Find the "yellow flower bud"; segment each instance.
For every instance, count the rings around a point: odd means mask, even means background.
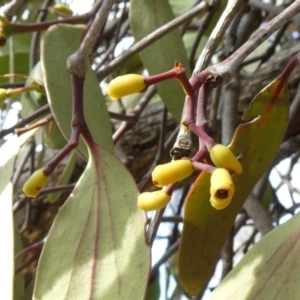
[[[153,184],[159,187],[166,186],[172,183],[174,183],[182,180],[190,176],[193,172],[194,171],[192,163],[190,160],[176,160],[168,163],[156,166],[152,173],[152,178]]]
[[[230,149],[225,146],[221,144],[215,144],[210,150],[210,156],[212,160],[216,167],[221,168],[225,168],[239,175],[242,173],[242,165],[234,155]]]
[[[4,27],[5,25],[9,25],[10,23],[8,19],[2,16],[0,16],[0,27]]]
[[[230,174],[226,169],[218,168],[212,174],[211,179],[211,183],[210,192],[211,196],[210,201],[212,205],[215,209],[220,210],[226,208],[230,203],[234,193],[234,185]]]
[[[73,15],[73,11],[67,6],[63,4],[55,4],[52,9],[51,12],[56,15],[61,16],[71,16]]]
[[[7,90],[5,89],[0,88],[0,104],[4,102],[7,98]]]
[[[108,86],[108,90],[107,92],[111,99],[115,100],[127,95],[135,93],[142,92],[146,87],[145,81],[143,76],[136,74],[128,74],[121,76],[117,77],[110,82]]]
[[[149,192],[145,192],[139,195],[138,198],[138,207],[143,210],[148,211],[160,209],[165,207],[169,202],[171,198],[171,196],[167,194],[164,190],[158,190],[160,191]]]
[[[0,46],[4,46],[5,45],[7,40],[7,36],[3,33],[0,32]]]
[[[37,197],[42,187],[43,188],[45,186],[48,180],[48,176],[45,175],[43,169],[39,169],[33,173],[25,183],[23,187],[23,191],[26,196],[29,197],[33,198]]]

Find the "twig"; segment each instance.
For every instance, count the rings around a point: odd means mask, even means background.
[[[281,13],[270,21],[265,27],[260,29],[245,43],[230,56],[222,62],[211,66],[206,69],[211,75],[212,81],[218,85],[222,85],[228,83],[231,79],[232,75],[239,67],[244,59],[255,49],[262,43],[272,34],[284,25],[288,21],[300,12],[300,0],[294,0],[296,1]]]
[[[232,228],[229,235],[226,240],[225,244],[222,249],[221,253],[222,263],[223,264],[222,269],[221,280],[225,278],[230,271],[232,270],[233,266],[233,259],[234,253],[233,249],[234,239],[234,228]]]
[[[234,17],[237,13],[243,6],[245,4],[245,0],[229,0],[226,7],[219,20],[217,24],[211,34],[206,44],[197,61],[193,74],[197,74],[207,67],[213,54],[214,54],[223,37],[226,30]]]
[[[239,75],[237,71],[234,76],[234,80],[232,80],[225,88],[224,86],[225,92],[221,94],[223,94],[222,101],[223,104],[222,109],[222,127],[221,125],[222,131],[222,144],[227,145],[229,144],[232,138],[236,128],[237,124],[237,109],[238,101],[240,93],[240,84]]]
[[[29,143],[26,145],[26,149],[24,149],[24,152],[17,166],[13,175],[12,183],[15,188],[21,175],[23,170],[23,168],[31,155],[32,155],[32,152],[35,151],[35,143],[34,139],[31,139]]]
[[[95,142],[87,125],[84,114],[84,101],[83,97],[85,76],[88,69],[88,58],[98,38],[102,28],[107,19],[110,10],[114,2],[113,0],[104,0],[101,5],[101,6],[97,12],[93,21],[85,35],[78,49],[71,55],[67,58],[67,68],[71,75],[71,80],[73,97],[72,102],[72,118],[71,125],[72,129],[70,138],[67,145],[44,167],[43,171],[45,175],[50,176],[60,162],[65,157],[77,147],[79,143],[79,136],[81,134],[91,149],[95,149]]]
[[[277,15],[283,11],[283,8],[275,6],[275,5],[265,3],[261,1],[255,0],[250,0],[249,3],[249,5],[264,11],[268,12],[274,15]]]
[[[165,210],[165,208],[156,211],[154,216],[147,229],[146,235],[147,237],[147,241],[150,246],[152,246],[153,243],[156,236],[157,231],[161,221],[163,215]]]
[[[289,26],[289,22],[287,22],[276,34],[275,38],[271,46],[269,47],[268,47],[266,51],[262,57],[259,67],[271,57],[275,52],[276,48],[288,27]]]
[[[100,67],[102,67],[104,63],[108,58],[115,50],[115,48],[117,44],[126,34],[128,30],[129,26],[129,21],[126,21],[118,36],[116,37],[116,41],[110,45],[108,49],[106,51],[101,58],[101,62],[95,65],[95,70],[98,71]]]
[[[48,104],[44,106],[37,110],[29,116],[18,122],[10,128],[0,131],[0,138],[2,138],[8,134],[13,133],[16,128],[19,128],[26,125],[36,119],[40,117],[50,111],[50,108]]]
[[[40,33],[38,30],[36,33],[35,31],[32,35],[30,46],[29,59],[29,69],[32,70],[37,61],[37,56],[38,46],[40,38]],[[48,11],[46,8],[52,4],[53,0],[44,0],[44,2],[38,15],[37,22],[41,22],[45,21],[48,13]]]
[[[165,128],[167,120],[167,111],[165,107],[164,107],[162,120],[159,132],[159,139],[157,152],[152,164],[147,173],[144,175],[142,179],[138,185],[140,191],[142,191],[145,187],[146,185],[149,181],[151,177],[151,174],[153,170],[158,164],[161,160],[163,156],[164,150],[165,130],[166,132]]]
[[[148,46],[167,34],[181,25],[197,16],[202,13],[206,12],[209,7],[205,1],[202,2],[193,8],[192,8],[185,13],[159,28],[135,44],[127,51],[123,54],[112,61],[102,70],[97,73],[97,76],[100,81],[102,80],[109,74],[116,69],[126,61],[139,52],[144,49]]]
[[[273,229],[272,221],[263,208],[261,204],[256,197],[252,194],[250,194],[244,205],[244,207],[246,211],[250,218],[252,218],[255,224],[256,229],[263,235],[267,234],[267,233]]]
[[[194,61],[196,52],[200,42],[206,30],[211,22],[212,19],[214,15],[214,10],[210,9],[208,13],[205,17],[199,28],[189,56],[189,61],[191,69],[195,68],[194,67]]]
[[[86,34],[77,51],[71,55],[68,59],[67,63],[68,69],[71,74],[75,75],[80,78],[84,78],[87,71],[88,65],[88,58],[95,43],[97,41],[98,35],[102,28],[107,18],[109,12],[114,2],[113,0],[105,0],[102,4],[95,16],[95,18]]]
[[[20,128],[15,129],[15,133],[19,136],[35,128],[41,127],[54,120],[52,113],[50,114],[36,122],[36,123],[30,125],[26,127]]]
[[[24,218],[23,223],[19,231],[20,234],[24,233],[28,228],[30,223],[31,209],[31,200],[27,198],[25,204],[25,214]]]
[[[179,246],[179,240],[178,240],[170,246],[165,252],[163,255],[151,269],[150,278],[153,278],[157,273],[161,265],[164,263],[178,250]]]
[[[12,0],[12,1],[8,3],[2,7],[3,13],[8,19],[9,19],[18,14],[22,7],[25,2],[25,0]]]
[[[34,256],[32,256],[27,260],[22,263],[15,269],[15,273],[19,273],[20,272],[27,267],[32,263],[36,261],[37,261],[38,258],[40,254],[40,252],[37,252],[32,255]]]
[[[127,131],[134,126],[139,119],[141,114],[144,110],[156,92],[155,86],[151,86],[147,91],[142,97],[131,113],[127,116],[129,118],[130,116],[130,120],[126,120],[123,122],[121,124],[114,134],[113,135],[113,139],[114,143],[117,143],[124,134]]]
[[[31,245],[24,249],[16,255],[14,259],[17,260],[27,255],[32,252],[39,250],[42,248],[45,242],[45,239],[42,240]]]

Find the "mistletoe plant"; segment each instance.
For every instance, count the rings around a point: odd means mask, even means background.
[[[164,208],[170,200],[177,183],[191,175],[194,170],[201,171],[205,171],[212,174],[211,181],[211,205],[217,209],[222,209],[228,206],[234,193],[234,185],[231,179],[230,172],[238,175],[242,173],[242,166],[231,151],[221,144],[216,144],[206,131],[208,124],[205,114],[209,89],[208,76],[207,72],[201,73],[192,77],[188,80],[184,69],[181,64],[177,62],[171,71],[157,75],[145,78],[133,74],[125,75],[116,78],[109,84],[108,91],[109,96],[114,100],[132,93],[145,91],[151,85],[168,79],[175,78],[179,80],[186,95],[186,103],[185,112],[182,121],[182,131],[188,134],[189,129],[199,137],[199,150],[192,159],[182,158],[182,160],[176,160],[166,164],[155,167],[152,174],[152,182],[158,187],[165,187],[160,191],[142,193],[139,197],[138,202],[139,207],[146,211]],[[210,164],[205,164],[204,160],[208,158],[210,153],[210,158],[214,165]],[[197,105],[196,104],[196,92],[200,86]],[[194,113],[197,106],[196,115]]]
[[[48,0],[39,11],[41,18],[36,22],[23,24],[14,21],[14,16],[18,15],[21,1],[14,1],[4,9],[5,16],[0,18],[0,45],[6,46],[18,35],[46,31],[41,41],[39,63],[35,64],[36,46],[31,56],[31,74],[21,75],[12,71],[0,79],[26,78],[26,82],[20,86],[6,83],[0,87],[1,109],[17,98],[25,108],[32,96],[38,94],[40,99],[33,101],[31,112],[11,127],[0,131],[1,138],[15,131],[16,135],[8,139],[1,148],[0,163],[0,235],[2,243],[0,257],[0,276],[3,280],[2,297],[6,299],[23,299],[26,295],[35,299],[159,299],[151,294],[151,286],[157,279],[158,268],[174,254],[178,269],[170,271],[177,282],[176,292],[181,295],[202,297],[218,261],[224,244],[230,240],[234,224],[257,183],[272,163],[286,131],[289,112],[287,92],[290,75],[300,63],[300,54],[295,55],[279,77],[262,90],[243,113],[240,124],[235,129],[231,143],[222,141],[210,133],[208,113],[211,108],[210,97],[238,73],[248,55],[278,30],[286,30],[288,22],[300,12],[300,0],[296,0],[251,35],[243,34],[246,38],[219,63],[210,63],[231,23],[239,23],[248,12],[245,0],[202,1],[175,18],[168,1],[134,0],[120,4],[111,0],[97,0],[90,12],[77,16],[66,6],[59,4],[51,6]],[[221,284],[213,293],[214,299],[272,299],[290,292],[295,299],[300,297],[298,283],[289,278],[291,264],[298,266],[300,221],[298,214],[290,221],[291,233],[286,225],[275,229],[255,246],[233,270]],[[170,153],[171,161],[162,163],[159,149],[154,163],[138,186],[130,172],[116,154],[120,139],[137,123],[156,90],[179,125],[178,134]],[[18,234],[14,234],[13,210],[17,212],[22,204],[28,208],[21,230],[22,234],[28,227],[31,203],[38,203],[42,196],[52,193],[56,201],[63,191],[72,191],[67,200],[58,206],[54,222],[42,239],[16,252],[15,261],[32,255],[15,269],[13,254]],[[183,218],[180,205],[176,221],[184,223],[178,239],[178,228],[175,224],[170,246],[158,263],[151,267],[150,250],[163,217],[164,212],[180,184],[189,179],[194,182],[184,198]],[[186,53],[179,31],[169,32],[182,25],[188,26],[192,19],[205,14],[195,40],[197,46],[202,36],[210,36],[197,61],[192,76],[188,65],[194,67],[196,48],[191,50],[190,63],[186,58]],[[35,150],[35,140],[44,139],[44,135],[56,130],[55,148],[59,149],[46,163],[24,167]],[[108,103],[137,93],[141,96],[138,103],[129,114],[108,111]],[[130,30],[137,41],[133,46],[115,59],[115,47]],[[87,162],[76,184],[66,185],[76,162],[76,152]],[[13,193],[24,169],[31,172],[23,185],[21,199],[13,203]],[[106,32],[116,32],[114,48],[108,46],[105,53],[100,45]],[[69,159],[55,188],[47,186],[66,159]],[[21,273],[38,258],[38,265],[25,284]],[[258,214],[269,217],[259,202],[256,211],[251,216],[254,220]],[[192,137],[199,139],[197,150],[192,154]],[[20,167],[14,168],[16,157],[22,150],[25,156],[18,161]],[[149,178],[158,189],[144,189]],[[99,86],[100,81],[107,89],[107,98],[103,96]],[[135,70],[145,68],[150,76],[143,76]],[[111,118],[116,119],[118,123],[113,133]],[[273,227],[268,223],[268,227],[260,230],[264,235]],[[120,71],[119,67],[129,61],[128,69]],[[176,62],[171,71],[168,59]],[[122,23],[128,16],[130,6],[130,22]],[[49,12],[53,20],[43,20]],[[151,220],[145,212],[154,211]],[[37,46],[37,38],[32,38],[32,44]],[[164,138],[161,130],[160,149]],[[33,283],[32,292],[28,283],[31,279]],[[283,291],[274,292],[274,285]],[[42,107],[38,104],[46,99]],[[282,275],[287,277],[281,282]]]

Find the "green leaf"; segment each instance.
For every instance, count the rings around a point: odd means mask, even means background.
[[[55,120],[48,123],[44,128],[44,132],[43,130],[44,135],[44,139],[46,144],[49,148],[56,149],[62,149],[67,143],[66,139],[62,134]]]
[[[240,125],[236,131],[230,148],[236,155],[240,153],[243,157],[241,161],[243,168],[243,173],[239,176],[233,176],[235,188],[235,193],[230,206],[223,210],[215,210],[210,204],[209,200],[210,174],[203,172],[199,176],[192,188],[186,200],[184,218],[184,224],[179,253],[179,278],[186,291],[192,295],[196,295],[205,288],[214,269],[221,249],[232,227],[236,216],[256,183],[273,160],[285,132],[288,115],[288,101],[286,84],[281,79],[277,79],[261,91],[253,102],[249,110],[245,111],[241,121],[248,122]],[[276,134],[273,133],[276,127]]]
[[[14,231],[12,210],[13,196],[13,187],[11,182],[11,178],[14,170],[15,161],[21,147],[37,130],[33,130],[19,137],[14,136],[1,147],[0,156],[0,231],[1,249],[0,262],[1,266],[0,270],[1,282],[1,298],[6,299],[13,299],[14,264]]]
[[[14,280],[13,299],[16,300],[23,299],[23,297],[25,293],[25,285],[24,274],[21,272],[18,273],[14,275]],[[24,249],[23,248],[22,239],[17,226],[16,225],[16,219],[14,222],[14,256]]]
[[[240,262],[227,276],[213,293],[211,299],[238,299],[242,300],[251,299],[262,299],[266,300],[277,299],[300,299],[299,279],[300,259],[300,215],[299,213],[285,223],[277,227],[265,236],[244,256]]]
[[[0,75],[8,74],[12,72],[19,74],[28,75],[29,69],[29,58],[30,46],[31,34],[24,34],[15,36],[9,38],[13,40],[13,50],[11,54],[13,56],[14,64],[14,70],[10,70],[9,59],[10,53],[9,48],[9,43],[12,41],[8,41],[4,47],[0,47]],[[11,80],[8,78],[0,78],[0,83],[7,83]],[[20,81],[23,82],[25,78],[14,77],[16,82]]]
[[[14,72],[18,74],[21,74],[28,75],[28,68],[29,62],[27,53],[16,53],[15,55],[14,53],[15,68]],[[10,73],[9,60],[9,56],[7,55],[5,56],[1,56],[0,59],[0,75],[8,74]],[[0,77],[0,83],[8,83],[10,78],[6,78]],[[23,82],[25,78],[19,78],[15,77],[15,82]]]
[[[21,94],[20,99],[20,101],[22,105],[22,109],[21,113],[22,117],[26,117],[30,115],[36,110],[47,103],[47,100],[45,96],[40,93],[36,91],[32,91],[30,92],[26,92]],[[35,83],[39,83],[40,85],[44,85],[43,78],[43,74],[42,69],[41,62],[38,62],[31,71],[29,75],[29,77],[26,81],[25,86],[30,86]]]
[[[197,3],[196,2],[195,0],[184,0],[186,1],[178,0],[169,0],[169,3],[171,7],[174,14],[177,15],[178,15],[183,13]]]
[[[34,299],[66,299],[134,299],[138,300],[143,299],[147,284],[150,262],[149,248],[145,241],[144,230],[146,219],[144,213],[138,209],[136,202],[138,191],[132,178],[119,160],[109,152],[96,144],[91,150],[91,155],[86,169],[76,186],[70,197],[60,211],[51,229],[43,250],[38,267],[36,283],[34,294]]]
[[[84,30],[82,26],[62,25],[57,25],[52,27],[46,32],[42,46],[42,62],[45,79],[45,84],[48,100],[57,123],[64,136],[68,139],[70,135],[71,131],[72,97],[72,89],[70,75],[67,71],[66,66],[67,58],[76,51],[79,46]],[[96,76],[90,67],[85,77],[84,94],[84,113],[89,128],[96,142],[113,152],[113,144],[111,134],[111,126],[106,104],[98,83]],[[88,155],[87,148],[81,139],[78,151],[87,159]]]
[[[151,45],[141,52],[140,55],[144,65],[151,75],[161,73],[171,69],[172,69],[176,60],[183,64],[187,71],[187,76],[190,76],[189,64],[185,48],[179,30],[177,29],[171,32],[167,35]],[[174,19],[174,16],[168,2],[166,1],[160,1],[148,0],[144,1],[136,0],[132,0],[130,8],[131,9],[130,13],[131,29],[136,40],[140,40],[161,26]],[[164,102],[170,112],[178,122],[180,121],[185,97],[182,87],[179,83],[170,84],[170,82],[163,82],[156,85],[157,90]]]
[[[160,298],[161,291],[160,284],[160,273],[159,271],[155,277],[151,283],[150,281],[147,291],[146,300],[159,300]]]

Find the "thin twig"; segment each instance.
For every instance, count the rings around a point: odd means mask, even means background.
[[[116,131],[113,135],[113,139],[114,143],[117,143],[124,134],[127,131],[134,126],[139,119],[141,114],[144,110],[156,92],[155,86],[151,86],[147,91],[142,97],[139,102],[128,116],[129,118],[130,116],[130,120],[126,120],[120,124],[119,128]]]
[[[202,2],[193,8],[192,8],[185,13],[159,28],[138,42],[133,45],[130,49],[123,54],[112,61],[102,70],[97,73],[97,76],[100,81],[102,80],[109,74],[116,69],[126,61],[136,54],[167,34],[181,25],[199,15],[207,11],[209,7],[206,2],[207,1],[202,1]]]
[[[170,246],[165,252],[163,255],[151,269],[150,278],[156,275],[161,265],[163,264],[178,250],[179,246],[179,240],[178,240]]]
[[[37,61],[37,56],[38,58],[37,52],[39,47],[38,46],[40,41],[40,37],[41,33],[38,31],[37,32],[33,32],[31,39],[29,57],[29,69],[32,70],[35,65]],[[37,22],[41,22],[45,21],[48,13],[48,11],[46,8],[52,4],[53,0],[44,0],[44,2],[39,13],[38,14]]]
[[[52,121],[53,121],[54,117],[53,117],[52,113],[50,114],[36,122],[36,123],[30,125],[26,127],[20,128],[15,129],[15,133],[19,136],[35,128],[41,127],[47,124]]]
[[[164,107],[162,120],[159,132],[159,137],[158,148],[156,154],[156,155],[151,166],[147,172],[143,177],[141,181],[139,182],[138,186],[140,191],[142,191],[145,187],[146,185],[149,181],[150,180],[153,169],[159,164],[163,156],[164,150],[165,150],[164,146],[165,134],[165,129],[167,118],[167,111],[165,107]]]
[[[3,14],[9,19],[13,17],[19,13],[22,8],[23,4],[25,4],[26,0],[13,0],[11,1],[2,7]]]
[[[211,66],[206,69],[211,75],[211,76],[218,85],[222,85],[228,83],[231,79],[232,75],[240,66],[243,60],[255,49],[262,43],[271,35],[281,27],[298,13],[300,12],[300,0],[295,0],[295,2],[293,3],[281,13],[270,21],[265,27],[260,29],[245,43],[230,56],[222,62]]]
[[[24,167],[28,160],[31,156],[33,151],[35,151],[35,142],[32,138],[28,144],[27,142],[26,149],[24,149],[24,153],[23,153],[21,158],[17,166],[13,175],[12,183],[15,188],[17,184],[22,173]]]
[[[0,131],[0,139],[9,134],[14,132],[15,129],[18,128],[22,127],[28,124],[34,120],[42,116],[50,111],[50,108],[48,104],[44,106],[37,110],[29,116],[18,122],[10,128]]]
[[[147,229],[146,235],[147,237],[147,241],[150,246],[152,246],[153,243],[156,236],[157,231],[163,215],[165,210],[165,208],[162,209],[158,210],[157,210],[150,223]]]
[[[212,56],[215,52],[223,37],[226,30],[230,24],[232,20],[237,13],[243,6],[246,2],[243,0],[229,0],[226,7],[219,20],[217,24],[211,34],[206,44],[197,61],[193,74],[197,74],[207,67],[210,61]]]

